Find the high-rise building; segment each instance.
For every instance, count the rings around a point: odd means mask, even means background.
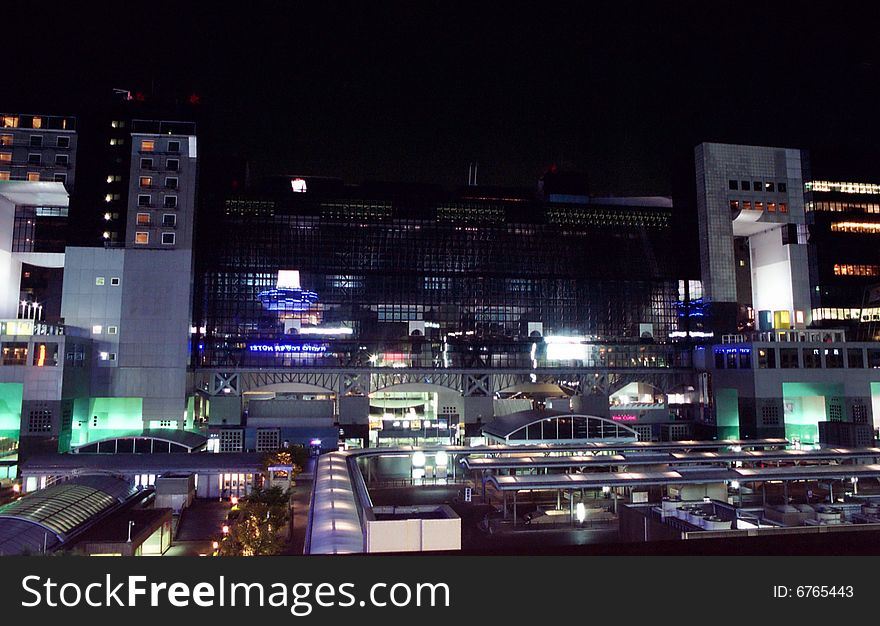
[[[868,340],[880,340],[880,240],[880,184],[811,180],[805,183],[807,219],[809,228],[812,317],[816,325],[847,328],[853,336]]]
[[[804,177],[801,150],[712,143],[702,143],[695,148],[695,161],[700,254],[704,295],[712,327],[719,331],[756,330],[794,326],[802,328],[809,324],[811,314],[806,221],[803,190]]]

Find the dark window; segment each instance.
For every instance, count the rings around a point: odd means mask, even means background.
[[[734,352],[728,352],[726,360],[726,365],[728,369],[737,369],[737,354]]]
[[[752,365],[751,360],[751,351],[740,352],[739,359],[739,365],[741,369],[751,369]]]
[[[33,165],[41,165],[42,161],[41,154],[36,153],[28,154],[28,164]]]
[[[169,141],[168,146],[168,152],[179,152],[180,150],[180,142],[178,141]]]
[[[55,164],[62,166],[67,166],[69,162],[69,156],[66,154],[55,154]]]
[[[807,348],[803,350],[803,362],[804,368],[821,368],[821,359],[819,350]]]
[[[753,191],[761,191],[762,189],[762,182],[760,181],[754,181],[753,184]]]
[[[164,208],[177,208],[177,196],[164,196]]]
[[[738,188],[738,182],[735,180],[729,180],[729,189],[732,190],[737,190]]]
[[[769,192],[773,192],[775,187],[773,182],[765,182],[765,191]]]
[[[786,183],[780,182],[777,185],[777,189],[779,193],[784,193],[787,191],[787,187]]]
[[[43,143],[43,137],[39,135],[35,136],[30,136],[30,146],[33,147],[38,147],[36,148],[42,147]]]
[[[179,159],[167,159],[166,166],[167,170],[172,171],[179,171]]]
[[[58,148],[69,148],[70,144],[70,137],[61,135],[63,136],[57,136],[57,140],[56,144]]]
[[[176,226],[176,214],[163,214],[163,218],[162,225],[168,227],[172,227]]]
[[[173,189],[178,189],[178,177],[166,177],[165,184],[166,188]]]
[[[142,194],[138,196],[138,206],[149,206],[151,201],[150,196],[151,195]]]
[[[775,349],[771,348],[758,349],[758,367],[761,369],[773,369],[776,367],[775,358]]]
[[[847,352],[848,368],[857,368],[859,369],[864,368],[864,362],[863,353],[861,349],[848,349]]]
[[[175,242],[175,233],[162,233],[161,238],[162,244],[169,245],[173,245]]]
[[[741,181],[741,189],[744,191],[749,191],[751,187],[751,185],[749,181],[745,180]]]
[[[140,165],[141,169],[152,169],[153,167],[153,159],[151,158],[141,158]]]
[[[780,358],[780,368],[799,368],[798,355],[798,350],[790,348],[782,348],[779,350]]]
[[[714,356],[715,364],[715,369],[724,369],[725,363],[724,353],[720,352],[715,352]]]
[[[67,174],[65,173],[55,173],[53,176],[54,182],[57,182],[66,183],[67,178]]]
[[[836,348],[831,349],[825,349],[825,367],[830,368],[843,368],[843,353],[842,349]]]

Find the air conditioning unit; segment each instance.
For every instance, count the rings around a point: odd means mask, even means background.
[[[409,321],[409,330],[408,332],[409,336],[414,336],[421,337],[425,336],[425,331],[426,329],[424,321]]]
[[[543,337],[543,322],[527,322],[527,335],[530,337]]]

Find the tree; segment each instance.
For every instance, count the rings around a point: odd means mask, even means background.
[[[219,553],[223,556],[265,556],[277,554],[285,548],[284,538],[279,534],[280,529],[290,521],[289,501],[291,492],[276,487],[266,489],[256,489],[243,501],[239,503],[239,514],[228,535],[220,545]]]

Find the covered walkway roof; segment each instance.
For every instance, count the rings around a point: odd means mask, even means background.
[[[701,467],[690,470],[674,470],[658,472],[596,472],[592,473],[492,476],[488,479],[499,491],[516,491],[542,489],[552,490],[557,489],[565,490],[596,489],[607,487],[663,486],[687,484],[705,484],[729,481],[750,482],[804,480],[842,480],[852,478],[880,478],[880,464],[862,465],[858,464],[759,468],[717,468]]]
[[[67,541],[69,537],[88,527],[94,519],[112,510],[138,492],[127,480],[102,475],[98,476],[82,476],[26,495],[0,508],[0,555],[9,555],[50,551]]]
[[[750,462],[790,462],[836,460],[867,458],[875,459],[880,458],[880,448],[829,448],[817,450],[744,450],[736,452],[685,452],[643,451],[627,452],[610,455],[586,455],[552,456],[536,455],[481,458],[467,457],[462,460],[464,467],[471,470],[502,470],[507,469],[591,467],[608,467],[632,465],[679,464],[696,463],[709,464],[713,463]]]
[[[347,462],[347,455],[334,452],[320,457],[316,467],[308,527],[309,531],[305,550],[306,554],[340,554],[364,552],[364,534],[356,500],[357,497]]]

